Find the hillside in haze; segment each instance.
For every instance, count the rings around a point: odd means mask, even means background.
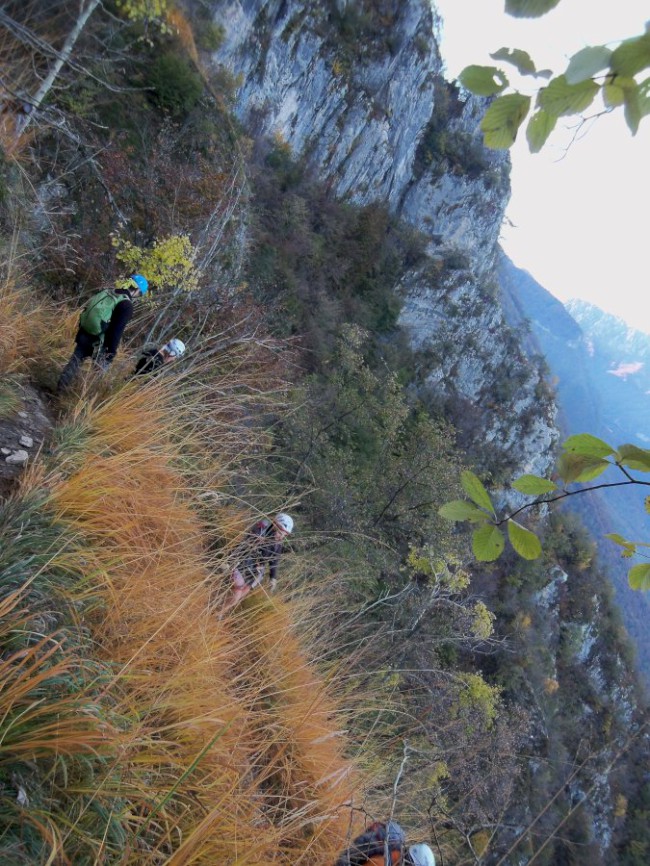
[[[589,432],[616,446],[626,443],[647,447],[650,428],[650,336],[627,326],[623,321],[583,301],[571,301],[565,307],[524,270],[518,268],[503,254],[500,263],[500,278],[505,308],[512,324],[527,321],[529,329],[526,345],[529,352],[543,355],[548,364],[550,378],[557,392],[563,436]],[[650,656],[648,648],[650,605],[648,595],[632,592],[627,585],[627,572],[630,562],[621,558],[619,548],[602,536],[606,532],[617,532],[627,538],[644,542],[649,537],[644,488],[613,490],[571,500],[569,506],[576,509],[592,531],[614,580],[627,625],[635,639],[640,662],[646,675],[650,675]],[[611,471],[602,480],[625,480]]]

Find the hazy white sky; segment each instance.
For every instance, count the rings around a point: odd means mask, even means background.
[[[648,262],[650,250],[650,117],[644,119],[635,138],[630,135],[621,111],[599,119],[567,151],[576,118],[564,118],[540,155],[529,155],[523,128],[512,151],[512,195],[506,216],[513,225],[503,225],[502,245],[515,264],[529,271],[535,279],[562,300],[580,297],[650,333],[650,284]],[[515,19],[504,14],[504,0],[433,0],[444,20],[442,47],[450,79],[469,63],[494,65],[488,54],[506,46],[527,50],[539,68],[552,68],[558,75],[566,66],[567,58],[585,46],[613,43],[623,38],[641,34],[650,15],[650,0],[562,0],[557,8],[538,20]],[[517,71],[508,64],[500,64],[513,82]],[[530,89],[534,82],[523,79],[519,83]]]

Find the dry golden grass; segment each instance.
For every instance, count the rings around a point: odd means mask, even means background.
[[[198,67],[199,61],[198,54],[191,25],[181,10],[177,8],[173,8],[168,11],[166,16],[168,23],[175,32],[188,55]]]
[[[108,733],[86,704],[82,695],[61,693],[54,699],[43,700],[42,696],[48,685],[55,683],[79,664],[79,660],[64,645],[63,636],[54,632],[14,651],[5,651],[0,662],[0,726],[2,733],[0,744],[0,766],[8,755],[33,759],[54,753],[66,755],[87,752],[93,753],[102,749]],[[16,636],[27,630],[30,618],[26,610],[20,608],[24,591],[14,591],[0,600],[0,642],[4,647],[16,641]]]
[[[206,528],[199,515],[207,507],[200,481],[208,478],[211,491],[227,481],[236,464],[235,450],[247,444],[228,435],[237,385],[220,380],[220,398],[206,399],[206,385],[183,392],[183,376],[127,384],[112,396],[76,404],[67,421],[84,429],[83,443],[79,448],[61,447],[44,478],[35,469],[22,485],[24,494],[34,484],[48,489],[48,509],[75,539],[75,549],[61,552],[59,564],[90,575],[70,590],[70,598],[87,602],[82,625],[91,632],[97,660],[110,664],[114,674],[95,686],[98,714],[109,712],[120,724],[103,733],[105,750],[113,755],[96,798],[105,803],[121,798],[130,804],[119,818],[137,842],[126,847],[120,863],[216,864],[331,863],[345,839],[350,821],[349,803],[357,782],[346,752],[339,711],[294,634],[290,607],[266,601],[263,594],[221,624],[214,614],[228,589],[226,559],[206,552]],[[225,554],[247,518],[244,512],[221,505],[213,510],[212,530],[217,523]],[[216,449],[205,459],[205,430],[213,441],[224,440],[223,464]],[[76,828],[54,828],[64,852],[75,837]],[[191,487],[180,467],[190,465],[193,453],[203,468],[198,475],[190,470]],[[103,862],[103,843],[95,841],[96,862]]]
[[[47,491],[46,510],[73,542],[52,553],[52,565],[70,576],[69,587],[57,590],[60,604],[72,612],[78,630],[89,633],[102,676],[82,682],[76,701],[94,707],[102,739],[95,752],[102,764],[91,779],[57,782],[57,790],[74,804],[67,819],[45,809],[38,830],[53,857],[99,863],[141,864],[286,863],[330,864],[359,825],[369,773],[362,774],[347,755],[368,744],[351,744],[344,729],[355,717],[341,711],[339,694],[355,712],[374,717],[374,732],[384,725],[378,696],[345,693],[352,682],[333,668],[325,681],[310,657],[322,654],[324,622],[337,616],[336,600],[292,590],[270,600],[261,588],[221,623],[216,616],[228,593],[233,550],[259,511],[289,507],[255,485],[255,460],[264,461],[269,442],[252,421],[258,413],[281,404],[286,386],[279,380],[267,381],[269,365],[254,342],[244,341],[223,351],[209,349],[162,376],[128,380],[135,358],[123,351],[107,376],[100,377],[89,368],[58,407],[63,410],[52,453],[44,463],[34,463],[23,478],[21,495]],[[19,324],[0,357],[9,369],[28,370],[25,353],[46,358],[55,370],[72,344],[77,314],[59,318],[54,328],[48,309],[30,310],[27,300],[4,287]],[[372,798],[378,816],[391,811],[386,782],[393,768],[368,748],[364,763],[384,792]],[[29,732],[24,750],[40,756],[38,736]],[[113,838],[116,824],[125,835],[118,845]],[[108,817],[98,822],[93,809]],[[292,570],[299,579],[299,558]]]
[[[37,303],[21,285],[21,277],[17,275],[0,279],[0,306],[2,313],[0,320],[0,375],[21,374],[30,371],[41,371],[61,363],[67,351],[71,352],[78,319],[78,312],[72,312],[41,302]],[[52,328],[53,320],[58,324]]]
[[[32,623],[28,648],[7,655],[4,636],[24,628],[17,594],[0,600],[0,670],[10,685],[0,703],[0,741],[5,744],[7,766],[30,764],[44,776],[39,803],[23,817],[52,863],[189,864],[331,864],[357,822],[350,805],[358,799],[359,775],[349,758],[344,716],[297,634],[294,620],[308,618],[307,605],[270,601],[261,589],[221,623],[216,615],[228,593],[232,551],[252,518],[273,504],[271,495],[240,484],[268,450],[266,435],[250,422],[259,412],[282,401],[286,385],[269,377],[269,364],[254,341],[242,341],[221,352],[210,347],[190,365],[162,376],[128,380],[134,358],[123,352],[107,377],[82,374],[75,390],[58,403],[59,423],[48,454],[28,468],[12,505],[43,498],[42,518],[63,530],[62,541],[32,539],[35,552],[43,543],[45,568],[68,577],[51,589],[50,603],[67,622],[65,641],[57,631],[35,638],[40,626]],[[46,365],[54,377],[72,345],[78,313],[60,315],[5,280],[0,289],[5,316],[0,324],[0,371],[23,375]],[[24,716],[22,729],[11,721],[14,707]],[[242,492],[232,500],[234,475]]]

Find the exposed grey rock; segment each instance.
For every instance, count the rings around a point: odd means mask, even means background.
[[[391,27],[383,34],[384,44],[357,44],[363,62],[350,63],[327,34],[333,34],[332,22],[324,22],[325,7],[300,0],[288,3],[277,0],[232,0],[219,6],[219,20],[225,30],[225,40],[214,57],[244,79],[235,108],[241,119],[262,135],[278,135],[290,144],[295,154],[304,154],[332,184],[333,191],[360,203],[383,199],[394,211],[412,177],[412,168],[420,135],[431,115],[434,98],[432,80],[442,72],[442,62],[433,36],[435,20],[431,5],[423,0],[400,4]]]
[[[17,395],[22,403],[19,411],[0,419],[0,453],[4,459],[0,459],[0,501],[11,492],[14,483],[20,476],[29,457],[28,453],[25,449],[33,446],[35,442],[43,443],[52,425],[49,407],[40,392],[33,386],[21,380],[17,385]],[[29,446],[25,443],[31,439]],[[18,442],[22,447],[18,448]]]
[[[503,152],[489,151],[482,147],[479,125],[486,102],[473,96],[463,102],[449,88],[447,98],[453,103],[448,110],[457,115],[449,120],[445,133],[450,142],[456,136],[467,151],[471,149],[480,168],[464,167],[440,158],[433,162],[418,180],[412,183],[405,194],[400,213],[406,220],[424,231],[430,238],[430,251],[446,250],[464,256],[474,277],[480,280],[492,280],[498,251],[498,239],[509,195],[509,157]]]
[[[36,188],[36,202],[31,214],[34,227],[41,232],[47,232],[52,230],[52,214],[60,215],[64,213],[71,214],[76,212],[76,207],[71,201],[66,184],[49,177]]]
[[[542,589],[535,593],[535,599],[537,604],[549,611],[557,612],[558,601],[560,588],[568,580],[568,575],[561,567],[556,565],[551,568],[549,572],[550,579],[547,585]]]
[[[5,458],[5,462],[12,465],[14,464],[18,465],[23,464],[28,460],[29,456],[28,452],[21,450],[16,450],[11,453]]]
[[[551,400],[540,396],[544,391],[542,373],[527,361],[514,334],[505,322],[502,311],[495,299],[479,286],[469,270],[459,271],[457,275],[444,277],[436,284],[426,270],[408,275],[403,286],[405,303],[399,321],[409,332],[413,347],[432,359],[424,372],[427,384],[446,397],[468,403],[467,422],[476,426],[484,442],[509,453],[520,473],[543,474],[547,471],[558,435],[554,422],[555,406]],[[524,501],[514,492],[502,504]]]

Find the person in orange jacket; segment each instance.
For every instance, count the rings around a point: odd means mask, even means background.
[[[407,846],[403,830],[397,822],[389,821],[388,823],[376,822],[370,825],[364,833],[355,838],[351,846],[342,853],[334,866],[362,866],[369,864],[380,866],[435,866],[435,858],[432,850],[427,844],[421,843]]]

